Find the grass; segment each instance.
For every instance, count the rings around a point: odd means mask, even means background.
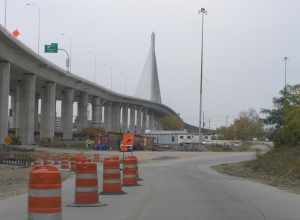
[[[254,144],[246,142],[244,143],[243,143],[239,146],[233,146],[235,147],[230,146],[218,145],[211,145],[205,146],[208,151],[215,152],[242,152],[249,151],[253,151],[255,150],[251,149],[251,145],[252,147]]]
[[[267,153],[262,155],[258,155],[256,160],[230,164],[224,164],[213,167],[215,169],[220,172],[235,176],[243,177],[256,180],[282,189],[286,189],[293,192],[300,193],[300,147],[282,147],[271,150]]]

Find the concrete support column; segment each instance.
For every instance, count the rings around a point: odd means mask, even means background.
[[[142,129],[144,133],[147,128],[147,113],[146,108],[144,111],[143,109],[142,118]]]
[[[130,106],[130,123],[129,127],[131,132],[135,132],[135,108],[134,106]]]
[[[120,112],[121,108],[121,107],[120,103],[113,103],[112,106],[112,130],[115,131],[119,132],[121,129],[120,117],[121,111]]]
[[[21,121],[21,103],[22,93],[21,95],[22,89],[22,81],[20,80],[18,80],[16,84],[15,97],[14,99],[15,103],[15,120],[16,136],[18,137],[20,133]]]
[[[40,99],[39,95],[36,95],[35,104],[35,130],[36,132],[40,131],[40,127],[39,116],[39,111],[38,113],[39,107],[39,97]]]
[[[154,128],[155,130],[159,130],[159,117],[155,115],[154,118]]]
[[[56,84],[52,82],[47,82],[47,83],[43,89],[41,96],[42,96],[41,117],[41,122],[40,137],[41,139],[45,138],[53,140],[52,139],[54,138],[56,121]]]
[[[98,128],[102,127],[101,126],[102,116],[102,106],[100,97],[93,97],[92,104],[92,119],[93,127]]]
[[[142,116],[141,112],[142,114],[141,108],[137,108],[137,116],[136,121],[137,119],[136,124],[136,129],[137,133],[141,133],[142,131],[142,126],[141,124],[142,120]]]
[[[33,74],[24,74],[24,79],[22,82],[21,88],[20,109],[20,117],[19,115],[20,121],[20,139],[22,144],[34,144],[35,140],[34,139],[35,117],[35,105],[36,93],[35,95],[36,87],[36,76]]]
[[[12,121],[11,128],[14,128],[15,130],[16,126],[16,92],[14,91],[10,94],[11,96],[11,113]]]
[[[104,127],[106,131],[111,131],[112,129],[112,103],[110,102],[106,102],[104,108]]]
[[[8,133],[8,104],[9,100],[10,80],[10,64],[6,62],[1,62],[0,65],[0,144],[4,144],[4,140]]]
[[[74,94],[74,90],[70,88],[68,88],[63,91],[62,100],[62,106],[61,123],[63,134],[63,139],[66,140],[71,140],[73,137],[73,131],[72,133],[73,125],[73,108]]]
[[[128,107],[127,105],[123,105],[122,110],[122,124],[123,130],[124,132],[128,131]]]
[[[81,92],[80,97],[80,99],[78,103],[78,109],[79,127],[80,129],[87,128],[88,126],[88,116],[87,112],[88,108],[88,94],[85,92]]]
[[[155,122],[154,115],[154,114],[151,110],[149,113],[149,128],[150,130],[154,130],[155,125],[154,127]]]

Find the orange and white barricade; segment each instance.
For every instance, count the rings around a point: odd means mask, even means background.
[[[138,184],[137,181],[137,158],[134,156],[128,156],[127,158],[126,156],[123,162],[123,185],[126,186],[134,186]]]
[[[43,220],[45,219],[50,220],[62,220],[62,211],[61,188],[61,177],[60,173],[56,167],[52,166],[36,166],[31,169],[29,181],[28,204],[28,220]]]
[[[72,206],[79,207],[85,206],[83,207],[91,207],[98,206],[100,205],[99,201],[98,186],[97,167],[96,163],[85,162],[81,163],[77,163],[76,166],[76,170],[75,191],[75,199],[74,204],[70,205]]]
[[[103,189],[102,194],[123,194],[121,181],[120,162],[119,158],[115,158],[105,158],[103,162]]]

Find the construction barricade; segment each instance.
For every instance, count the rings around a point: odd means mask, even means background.
[[[41,220],[45,219],[50,220],[62,220],[62,211],[61,188],[61,176],[57,168],[53,166],[36,166],[31,169],[29,181],[28,206],[28,220]]]
[[[123,185],[126,186],[135,186],[138,184],[137,181],[137,158],[134,156],[126,156],[123,162]]]
[[[124,192],[122,190],[121,177],[120,166],[120,162],[119,158],[115,158],[117,157],[113,158],[105,158],[103,162],[103,189],[102,194],[124,194]]]
[[[83,162],[81,163],[77,163],[76,166],[75,192],[75,200],[73,204],[70,206],[81,207],[91,207],[98,206],[100,205],[99,201],[98,186],[97,167],[96,163],[87,162]]]

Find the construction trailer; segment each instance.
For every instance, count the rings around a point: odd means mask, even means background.
[[[153,139],[153,143],[156,145],[177,145],[181,143],[180,137],[185,137],[189,135],[189,133],[185,130],[179,130],[181,131],[175,130],[146,130],[146,133],[145,131],[146,136],[154,138]]]

